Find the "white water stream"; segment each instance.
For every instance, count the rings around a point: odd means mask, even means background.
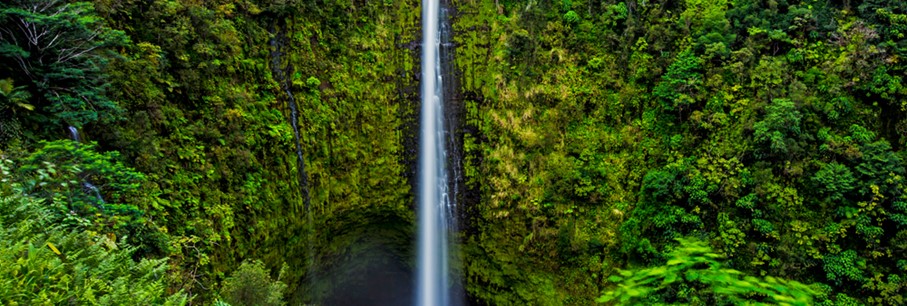
[[[450,306],[451,295],[449,251],[450,247],[448,236],[456,227],[454,195],[449,190],[446,146],[448,135],[445,129],[443,77],[440,48],[449,37],[449,30],[439,17],[443,12],[438,0],[422,0],[422,28],[423,26],[421,93],[422,98],[418,185],[418,224],[416,294],[415,306]]]

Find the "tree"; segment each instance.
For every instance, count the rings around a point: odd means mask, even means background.
[[[0,164],[0,178],[11,189],[29,196],[45,200],[50,213],[58,220],[59,224],[67,226],[73,229],[108,233],[118,236],[129,236],[137,247],[138,255],[163,253],[167,248],[166,236],[158,231],[157,227],[146,219],[145,212],[137,206],[144,204],[148,197],[140,188],[145,180],[145,176],[124,164],[120,159],[119,153],[114,151],[100,153],[95,150],[95,144],[81,144],[68,140],[60,140],[52,142],[41,142],[40,147],[26,156]]]
[[[16,0],[0,5],[0,68],[0,77],[14,77],[16,82],[30,82],[29,90],[40,97],[37,104],[44,113],[37,121],[49,121],[59,126],[70,125],[78,126],[99,121],[109,121],[118,117],[121,110],[118,104],[105,97],[106,82],[103,70],[108,61],[112,47],[123,45],[129,40],[122,31],[115,31],[105,26],[103,20],[95,15],[93,4],[86,2],[71,3],[61,0]]]
[[[661,258],[664,245],[669,244],[673,239],[700,232],[704,229],[704,221],[700,218],[701,208],[708,201],[708,197],[716,188],[704,182],[701,177],[695,173],[690,165],[691,160],[687,159],[667,165],[661,169],[653,169],[644,176],[637,205],[629,215],[628,219],[621,225],[619,232],[621,236],[623,252],[633,257],[647,262]]]
[[[728,5],[727,0],[686,0],[686,10],[682,12],[680,18],[684,25],[696,42],[697,46],[706,52],[706,58],[712,58],[716,56],[726,56],[730,53],[729,46],[736,40],[736,35],[729,32],[730,28],[730,24],[725,15]]]
[[[702,60],[693,53],[692,49],[687,49],[677,55],[675,61],[667,68],[667,72],[662,78],[660,82],[654,88],[653,94],[660,102],[662,109],[666,112],[678,112],[689,111],[689,108],[697,103],[702,85],[703,81],[703,76],[700,70],[702,69]]]
[[[773,99],[771,104],[766,107],[766,114],[763,119],[754,125],[754,136],[756,143],[764,146],[759,149],[763,152],[763,156],[774,155],[782,156],[793,153],[798,153],[798,141],[801,130],[800,124],[802,116],[795,103],[788,99]]]

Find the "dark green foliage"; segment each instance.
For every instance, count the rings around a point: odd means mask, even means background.
[[[899,259],[906,249],[903,148],[905,127],[902,40],[896,35],[904,13],[903,3],[888,1],[639,1],[501,2],[489,1],[455,2],[462,14],[458,21],[457,61],[464,78],[462,90],[473,99],[467,102],[467,178],[479,192],[477,233],[470,235],[467,272],[479,284],[467,287],[475,296],[500,303],[537,303],[554,297],[561,304],[584,304],[600,284],[586,280],[606,277],[608,268],[662,262],[676,237],[691,235],[707,238],[735,269],[753,275],[775,275],[805,283],[826,283],[828,288],[816,303],[901,304],[905,290]],[[520,293],[554,283],[554,292],[543,290],[529,296]],[[532,266],[533,276],[519,277],[515,267]],[[688,292],[677,290],[664,295],[682,297]],[[575,11],[579,20],[566,16]]]
[[[831,203],[843,204],[848,194],[856,188],[856,181],[850,169],[842,164],[836,163],[824,164],[819,171],[811,178],[816,187],[825,197],[824,201]]]
[[[907,228],[907,202],[901,201],[895,201],[892,206],[893,209],[891,217],[892,221],[896,222],[899,229]]]
[[[42,143],[36,151],[21,159],[21,164],[16,168],[19,186],[24,193],[43,198],[56,207],[61,209],[60,215],[90,216],[95,214],[114,215],[140,222],[137,218],[141,218],[142,212],[133,205],[120,205],[128,198],[142,196],[137,191],[145,179],[144,175],[123,164],[118,152],[112,151],[101,153],[96,152],[94,144],[82,144],[67,140]],[[114,228],[124,225],[115,223]]]
[[[862,270],[865,269],[866,261],[858,256],[854,250],[849,250],[833,255],[826,255],[824,259],[824,264],[823,268],[827,274],[827,279],[837,284],[842,284],[843,282],[852,281],[859,283],[865,280]]]
[[[5,171],[3,178],[11,190],[44,200],[48,208],[46,212],[52,214],[60,225],[79,230],[89,230],[121,237],[129,236],[132,244],[138,247],[140,256],[150,253],[160,254],[167,248],[165,236],[151,223],[146,219],[145,212],[136,206],[146,201],[147,197],[140,192],[140,188],[146,181],[145,176],[124,164],[118,152],[112,151],[97,153],[95,144],[82,144],[68,140],[42,142],[36,150],[5,165],[0,165]]]
[[[108,83],[104,71],[112,49],[129,42],[122,31],[113,30],[106,26],[105,20],[96,15],[93,4],[88,2],[70,2],[58,0],[16,0],[0,4],[0,28],[4,29],[0,40],[0,61],[5,67],[0,69],[0,78],[14,76],[17,83],[29,82],[29,89],[39,97],[35,104],[43,112],[28,115],[28,119],[60,128],[70,125],[78,127],[95,122],[110,122],[120,118],[122,109],[116,102],[109,99],[106,94]]]
[[[688,172],[686,163],[682,162],[669,165],[662,170],[651,171],[644,177],[640,193],[640,201],[627,220],[623,224],[620,229],[623,242],[622,247],[623,251],[633,255],[643,255],[635,258],[659,258],[660,252],[650,244],[650,240],[660,245],[668,241],[697,232],[703,228],[702,220],[697,213],[700,205],[707,201],[709,188],[700,184],[699,177],[693,176]],[[637,237],[647,237],[641,239]]]
[[[653,93],[654,97],[658,98],[661,104],[662,109],[668,112],[689,112],[691,107],[697,103],[703,81],[703,77],[700,71],[701,67],[701,59],[694,54],[691,49],[687,49],[678,54],[675,60],[667,69],[666,73],[655,87]]]
[[[785,99],[774,99],[771,104],[766,107],[765,116],[754,125],[754,140],[760,147],[759,152],[764,156],[782,157],[800,153],[798,139],[801,132],[800,124],[802,117],[796,106],[791,100]]]
[[[84,183],[89,182],[97,186],[106,202],[118,203],[131,196],[140,196],[136,189],[140,187],[146,179],[144,175],[125,165],[118,151],[109,151],[101,153],[97,152],[96,143],[83,144],[69,140],[60,140],[49,142],[42,142],[36,150],[21,159],[21,164],[16,168],[22,182],[21,188],[27,194],[40,196],[51,199],[54,194],[72,195],[73,198],[65,200],[69,203],[90,201],[77,191],[84,187]],[[88,197],[96,197],[92,192]],[[70,209],[79,209],[74,206]],[[93,203],[99,205],[105,203]]]
[[[907,4],[901,1],[881,0],[867,0],[857,6],[857,12],[871,24],[878,32],[881,44],[890,48],[901,55],[907,54],[907,27]]]

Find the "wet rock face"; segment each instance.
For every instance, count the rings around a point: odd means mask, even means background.
[[[377,242],[375,243],[364,243],[367,247],[355,250],[353,256],[345,256],[342,261],[330,271],[326,271],[330,276],[324,280],[332,283],[333,288],[326,295],[322,301],[324,305],[412,305],[413,288],[412,271],[401,259],[392,247]]]
[[[302,299],[325,305],[410,305],[412,300],[414,282],[412,278],[414,227],[411,210],[369,209],[351,210],[328,219],[317,220],[316,224],[320,229],[316,239],[316,266],[314,272],[315,282],[303,281],[315,287],[308,291],[295,292],[300,296],[310,296]]]

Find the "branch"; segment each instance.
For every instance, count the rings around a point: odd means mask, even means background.
[[[54,47],[57,42],[58,39],[62,37],[62,33],[57,33],[51,41],[46,45],[44,49],[40,50],[43,51],[46,49],[49,49],[53,47]]]
[[[58,62],[67,62],[75,58],[80,57],[85,54],[93,51],[99,48],[99,46],[93,46],[95,47],[88,48],[79,52],[73,51],[68,51],[68,54],[64,56],[62,52],[61,53],[58,57]],[[69,50],[74,50],[77,48],[69,48],[71,49],[66,49]]]
[[[34,39],[34,35],[31,30],[30,23],[21,18],[18,19],[19,23],[17,25],[23,33],[28,41],[31,45],[37,45],[37,41],[38,40]]]

